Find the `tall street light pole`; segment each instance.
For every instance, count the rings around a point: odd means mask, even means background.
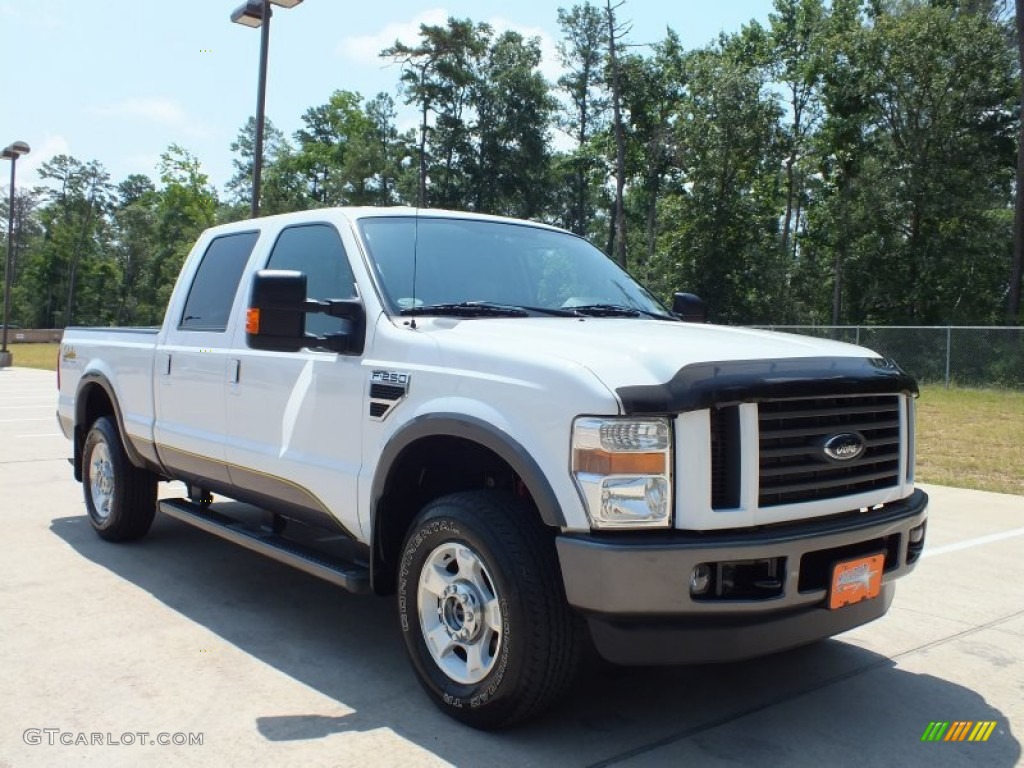
[[[251,211],[251,218],[257,218],[260,213],[260,201],[263,153],[265,114],[266,85],[268,62],[270,20],[272,15],[271,4],[286,8],[293,8],[303,0],[248,0],[245,4],[235,9],[231,15],[232,22],[253,28],[261,28],[261,39],[254,154],[253,159],[253,177]]]
[[[10,301],[13,266],[14,239],[15,195],[16,162],[19,157],[30,153],[30,148],[27,143],[19,141],[7,146],[2,153],[2,157],[11,160],[8,235],[4,287],[4,306],[2,318],[3,325],[2,332],[2,349],[0,349],[0,368],[10,366],[14,359],[7,347]]]

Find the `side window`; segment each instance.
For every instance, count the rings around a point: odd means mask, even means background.
[[[245,232],[221,236],[212,240],[203,256],[190,288],[181,320],[178,327],[182,330],[222,332],[226,329],[232,305],[245,266],[258,238],[259,232]]]
[[[290,227],[283,230],[276,241],[267,264],[268,269],[292,270],[301,271],[307,275],[307,292],[309,298],[318,300],[351,298],[357,295],[353,276],[342,241],[334,227],[328,224],[311,224]],[[337,332],[341,329],[342,320],[318,314],[308,314],[306,318],[307,331],[319,335]]]

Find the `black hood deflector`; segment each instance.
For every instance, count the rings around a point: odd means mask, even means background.
[[[728,405],[765,400],[842,395],[862,395],[900,393],[918,395],[917,382],[890,360],[877,358],[814,357],[766,360],[707,362],[684,366],[665,384],[622,387],[616,390],[626,414],[674,413],[704,409],[717,405]]]

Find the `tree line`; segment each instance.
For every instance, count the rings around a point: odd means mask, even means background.
[[[993,0],[777,0],[766,24],[754,22],[690,51],[671,28],[654,45],[636,45],[621,1],[558,9],[560,78],[553,84],[542,75],[540,41],[464,18],[421,27],[416,41],[397,41],[379,55],[396,66],[396,90],[370,98],[341,88],[301,115],[301,128],[288,138],[267,120],[261,205],[264,214],[338,205],[409,205],[477,211],[546,221],[587,237],[664,299],[681,288],[704,296],[716,321],[736,323],[877,324],[988,324],[1019,321],[1020,265],[1013,239],[1021,91],[1015,19]],[[159,323],[177,271],[200,230],[248,216],[255,122],[251,117],[231,145],[235,173],[222,192],[215,189],[190,150],[173,144],[162,154],[156,179],[136,174],[114,184],[101,163],[60,155],[41,165],[42,187],[18,192],[12,322],[26,327]],[[417,127],[402,132],[397,125],[398,101],[415,111]]]

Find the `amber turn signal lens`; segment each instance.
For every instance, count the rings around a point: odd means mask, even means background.
[[[246,334],[258,335],[260,331],[260,308],[248,308],[246,316]]]
[[[601,475],[660,475],[666,472],[666,454],[662,452],[613,453],[598,449],[578,449],[574,450],[573,471]]]

